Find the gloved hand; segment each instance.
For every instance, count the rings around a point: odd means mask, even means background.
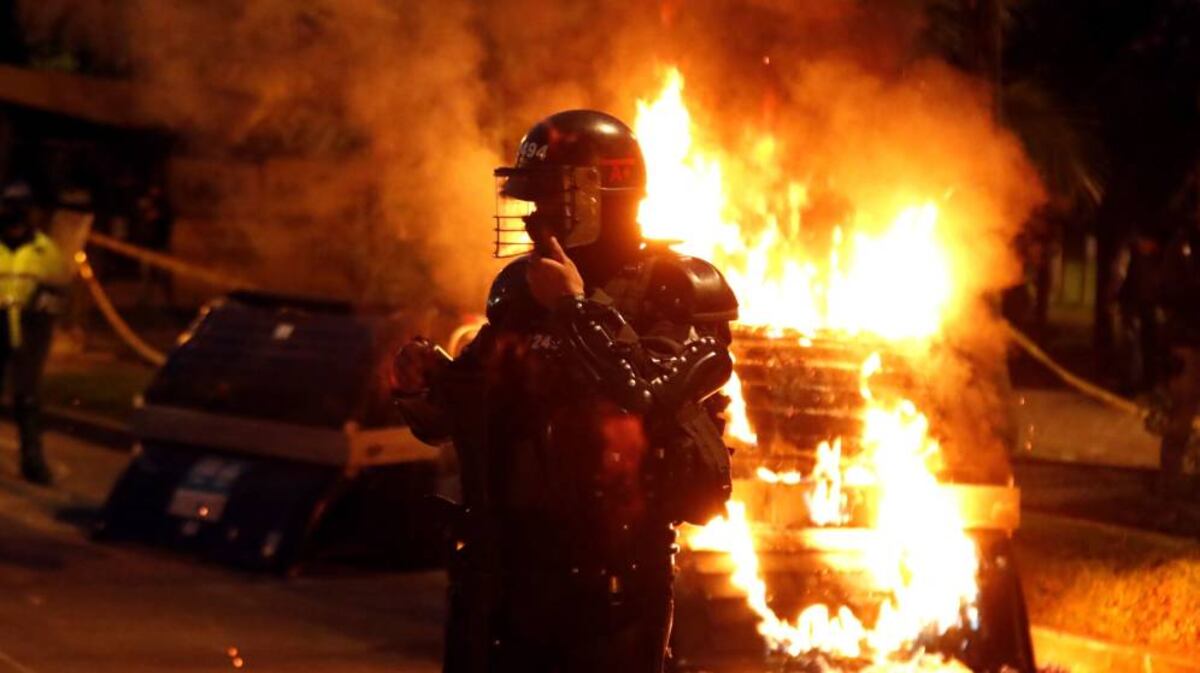
[[[526,274],[530,292],[538,303],[547,308],[552,308],[561,298],[573,296],[582,296],[584,292],[584,282],[576,266],[566,254],[555,237],[550,236],[547,241],[548,252],[544,255],[536,252],[531,256]]]
[[[432,376],[436,369],[449,361],[448,354],[424,337],[417,337],[402,347],[393,360],[391,376],[392,391],[395,396],[408,397],[422,395],[428,392],[431,384]]]

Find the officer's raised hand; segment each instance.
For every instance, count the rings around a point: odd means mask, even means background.
[[[397,354],[393,360],[392,375],[392,387],[394,395],[405,397],[420,395],[428,391],[432,375],[441,358],[433,343],[422,337],[417,337],[405,345]]]
[[[555,237],[550,235],[545,242],[546,253],[535,251],[530,258],[526,273],[527,283],[532,295],[538,303],[547,308],[551,308],[559,300],[565,297],[584,295],[584,282],[575,264],[569,258]]]

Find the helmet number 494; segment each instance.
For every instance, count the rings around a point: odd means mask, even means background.
[[[535,158],[539,160],[545,160],[548,152],[548,144],[539,144],[531,141],[523,143],[520,149],[519,156],[529,159]]]

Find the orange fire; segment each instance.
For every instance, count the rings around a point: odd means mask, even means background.
[[[743,396],[740,378],[735,371],[722,391],[730,397],[730,404],[727,410],[729,421],[726,431],[727,436],[745,444],[752,445],[757,444],[757,436],[750,425]]]
[[[817,526],[842,525],[850,520],[842,485],[873,486],[877,496],[876,516],[870,525],[874,536],[865,560],[873,586],[867,587],[886,596],[870,628],[847,606],[810,605],[793,622],[779,617],[768,604],[766,585],[759,571],[752,528],[739,501],[730,502],[727,515],[688,535],[687,544],[691,549],[727,552],[734,562],[733,584],[746,593],[751,607],[760,618],[759,631],[774,649],[794,657],[815,651],[846,658],[869,658],[879,667],[907,652],[920,670],[962,670],[937,658],[927,658],[914,648],[919,635],[932,628],[938,633],[976,621],[978,551],[966,535],[953,498],[939,487],[930,466],[938,457],[939,445],[928,436],[928,422],[907,399],[889,405],[874,398],[868,380],[880,368],[878,355],[873,355],[863,364],[861,390],[867,405],[861,452],[850,465],[842,465],[840,443],[820,445],[816,467],[807,480],[796,473],[779,474],[760,468],[759,477],[776,485],[809,485],[804,497],[812,522]]]
[[[776,336],[790,334],[804,343],[819,331],[870,335],[894,342],[927,343],[942,331],[950,306],[957,301],[937,194],[899,208],[878,223],[853,214],[832,230],[827,251],[812,251],[803,232],[810,191],[802,180],[789,182],[778,199],[779,181],[760,187],[747,178],[732,186],[725,177],[721,153],[700,147],[684,99],[683,75],[671,69],[661,94],[651,102],[639,102],[636,129],[647,160],[648,194],[639,214],[644,233],[651,238],[676,240],[678,250],[708,259],[721,268],[740,299],[741,323]],[[922,654],[917,639],[931,630],[940,633],[976,619],[978,557],[974,544],[965,534],[955,505],[939,487],[934,471],[941,449],[928,434],[928,421],[909,400],[880,400],[872,392],[869,379],[883,367],[877,354],[863,363],[860,391],[866,406],[860,452],[847,460],[839,438],[816,447],[817,463],[811,475],[758,468],[758,478],[778,487],[783,495],[800,492],[814,526],[842,526],[850,523],[846,488],[870,487],[877,498],[867,562],[873,591],[885,596],[871,624],[847,606],[809,605],[793,621],[778,616],[771,607],[754,546],[754,529],[741,502],[730,501],[727,515],[685,535],[689,548],[727,552],[735,568],[732,578],[759,619],[759,630],[773,650],[795,657],[813,652],[872,661],[879,671],[900,659],[913,666],[904,670],[966,670],[961,664]],[[743,443],[756,442],[746,417],[740,382],[734,377],[724,390],[731,397],[729,433]],[[777,140],[764,134],[748,161],[777,176]]]
[[[807,187],[799,181],[789,183],[782,206],[768,207],[774,202],[744,183],[737,186],[737,199],[725,181],[717,154],[702,151],[693,138],[691,118],[683,99],[683,79],[678,70],[669,70],[663,93],[652,103],[639,102],[636,131],[646,157],[648,194],[638,215],[647,238],[679,241],[678,250],[708,259],[720,267],[740,299],[742,324],[812,334],[824,328],[852,333],[867,332],[892,339],[927,338],[938,333],[946,307],[952,299],[950,266],[938,237],[939,209],[934,199],[899,209],[886,227],[854,220],[844,223],[855,232],[848,237],[837,227],[827,256],[816,256],[801,243],[809,197]],[[771,162],[778,143],[767,135],[756,144],[753,162]]]

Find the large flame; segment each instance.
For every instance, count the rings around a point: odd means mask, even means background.
[[[933,199],[899,209],[885,226],[852,218],[843,224],[854,229],[852,236],[844,236],[841,226],[833,232],[833,243],[827,254],[817,255],[803,245],[808,190],[800,180],[787,183],[782,200],[764,193],[778,185],[759,186],[740,180],[735,193],[724,179],[719,154],[703,150],[693,137],[693,124],[683,98],[683,79],[678,70],[669,70],[662,94],[652,103],[639,102],[636,131],[647,160],[647,196],[638,212],[644,234],[649,238],[678,241],[678,250],[708,259],[721,268],[740,299],[741,323],[810,334],[822,329],[873,333],[890,339],[928,337],[937,333],[951,295],[950,268],[938,239],[939,209]],[[765,134],[755,145],[749,161],[758,164],[773,161],[777,146],[775,139]]]
[[[757,436],[749,423],[740,378],[734,371],[722,392],[730,398],[730,403],[726,413],[729,419],[726,431],[727,436],[731,437],[742,443],[752,445],[757,443]]]
[[[708,259],[720,267],[739,296],[741,323],[777,334],[834,331],[847,335],[866,333],[888,340],[928,341],[940,333],[954,295],[949,260],[938,230],[941,215],[934,195],[896,209],[885,221],[871,222],[849,213],[833,230],[826,250],[812,250],[804,233],[808,190],[802,181],[756,185],[741,178],[735,186],[726,183],[720,153],[700,148],[684,98],[683,76],[671,69],[661,94],[652,102],[639,102],[636,129],[647,160],[648,194],[639,214],[646,237],[678,241],[678,250]],[[875,399],[869,380],[882,366],[877,354],[863,363],[860,390],[865,406],[861,451],[847,460],[838,439],[816,446],[817,465],[810,475],[759,468],[757,477],[782,489],[793,487],[801,493],[813,525],[840,526],[851,522],[845,489],[869,485],[876,497],[867,562],[873,591],[885,597],[870,620],[843,605],[810,604],[792,621],[775,614],[754,546],[754,529],[741,502],[730,501],[727,515],[686,536],[689,548],[727,552],[735,568],[732,579],[760,620],[758,629],[773,649],[794,657],[816,652],[838,657],[870,660],[879,671],[901,659],[918,670],[966,670],[958,663],[922,654],[920,636],[976,621],[978,559],[974,544],[965,534],[954,501],[940,488],[933,470],[939,458],[939,446],[928,434],[928,422],[911,401]],[[729,433],[739,441],[754,444],[756,438],[746,418],[740,382],[735,377],[724,390],[731,397]],[[746,161],[761,167],[777,159],[776,139],[764,134]]]
[[[873,586],[865,587],[886,596],[871,627],[847,606],[810,605],[792,622],[778,616],[767,602],[767,587],[759,571],[752,530],[741,502],[729,502],[727,515],[688,535],[687,542],[691,549],[727,552],[734,562],[733,584],[746,593],[750,606],[760,618],[759,629],[772,648],[793,657],[816,651],[846,658],[868,658],[881,667],[900,653],[920,658],[918,638],[931,629],[940,634],[956,626],[976,624],[978,556],[973,542],[967,537],[953,497],[939,486],[930,465],[939,457],[939,444],[928,436],[928,421],[907,399],[888,404],[873,397],[868,378],[880,368],[877,354],[864,362],[861,388],[867,405],[861,452],[851,465],[842,465],[840,443],[820,445],[817,466],[810,477],[760,470],[760,478],[775,484],[809,486],[804,495],[812,522],[817,525],[846,524],[851,514],[842,490],[843,483],[872,486],[877,496],[874,520],[870,522],[874,536],[866,561]],[[920,659],[920,670],[955,670],[939,659]]]

